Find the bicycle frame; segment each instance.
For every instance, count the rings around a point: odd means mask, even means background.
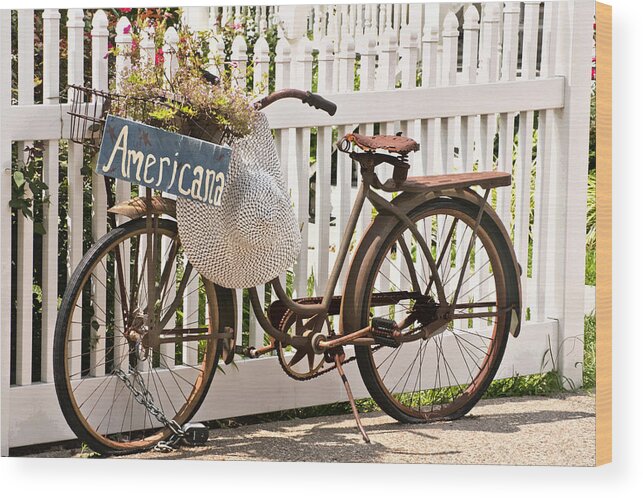
[[[310,318],[320,314],[324,319],[328,314],[337,283],[348,254],[351,240],[366,199],[377,209],[378,213],[389,213],[403,223],[416,238],[431,270],[432,276],[426,294],[434,283],[440,304],[442,313],[446,313],[447,300],[438,270],[439,262],[436,262],[425,239],[420,233],[415,223],[398,207],[375,192],[368,176],[362,176],[362,181],[359,189],[340,243],[339,251],[322,297],[321,303],[307,304],[298,303],[289,297],[278,278],[270,282],[280,301],[291,311],[301,317]],[[285,344],[296,346],[299,341],[304,342],[308,339],[291,336],[273,326],[265,315],[255,288],[248,289],[253,310],[262,328],[275,339]],[[331,340],[321,340],[317,346],[323,350],[351,343],[371,343],[371,340],[363,338],[370,332],[370,326],[356,331],[339,330],[337,337]],[[468,246],[465,260],[469,256],[475,240],[477,230],[491,189],[487,188],[481,200],[479,213]],[[452,313],[462,282],[466,267],[462,267],[453,300],[449,308]],[[405,258],[411,257],[405,244],[402,248]],[[324,320],[317,320],[315,332],[317,332]],[[414,287],[416,292],[422,292],[416,280]],[[267,351],[271,348],[261,348]]]

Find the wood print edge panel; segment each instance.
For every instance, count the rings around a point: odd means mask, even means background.
[[[597,130],[596,149],[597,165],[596,182],[597,223],[596,272],[596,436],[596,466],[612,462],[612,6],[596,2],[596,122]]]

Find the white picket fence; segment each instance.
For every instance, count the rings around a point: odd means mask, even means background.
[[[581,379],[583,318],[585,214],[593,1],[569,0],[468,4],[386,4],[292,7],[186,8],[185,18],[194,29],[214,29],[210,47],[213,55],[223,50],[222,23],[239,30],[232,43],[232,62],[236,62],[240,84],[250,62],[256,83],[267,77],[270,60],[275,60],[275,87],[311,88],[315,78],[318,92],[339,105],[335,117],[292,102],[278,102],[266,112],[276,137],[284,170],[303,232],[303,250],[294,269],[294,294],[304,297],[311,272],[316,292],[323,291],[354,194],[350,161],[345,154],[337,158],[337,181],[330,182],[334,139],[359,127],[361,134],[402,132],[421,141],[422,149],[412,159],[411,175],[498,169],[514,173],[515,207],[509,187],[497,191],[496,207],[506,224],[512,227],[515,247],[523,271],[524,323],[520,339],[511,339],[498,378],[555,368],[551,360],[542,366],[549,350],[561,374],[578,385]],[[88,42],[83,10],[44,10],[42,33],[34,33],[34,10],[17,10],[17,32],[11,32],[11,10],[0,10],[0,258],[0,421],[3,456],[12,447],[73,438],[61,414],[53,388],[52,347],[58,297],[58,254],[61,243],[67,250],[66,273],[71,272],[83,254],[83,147],[65,142],[69,135],[68,103],[57,98],[62,77],[70,84],[83,83],[85,50],[91,54],[91,84],[97,89],[108,89],[108,17],[100,10],[94,13]],[[327,403],[346,399],[338,379],[329,375],[309,383],[298,383],[284,376],[273,357],[240,362],[216,378],[197,419],[210,419]],[[43,179],[50,187],[40,250],[34,251],[34,222],[11,212],[12,149],[36,141],[44,141]],[[91,229],[94,239],[106,232],[106,200],[100,183],[93,193]],[[59,36],[62,12],[67,27],[66,74],[61,72]],[[34,282],[42,289],[42,314],[36,331],[32,306]],[[116,25],[116,45],[123,48],[132,42],[125,17]],[[34,34],[43,40],[43,72],[35,75]],[[347,370],[357,396],[367,395],[353,363]],[[315,223],[309,222],[309,180],[315,173]],[[264,332],[250,319],[250,343],[262,344]],[[34,75],[43,79],[43,102],[34,102]],[[279,41],[271,47],[264,35],[277,22]],[[252,61],[248,59],[246,37],[258,34]],[[153,58],[153,41],[141,41],[143,57]],[[358,239],[371,218],[366,207],[356,233]],[[166,35],[166,52],[177,41],[172,29]],[[59,164],[59,150],[68,145],[67,164]],[[67,204],[61,201],[63,173],[67,178]],[[114,60],[118,69],[129,63],[123,52]],[[120,185],[119,198],[128,198],[131,186]],[[311,162],[311,135],[316,137],[316,155]],[[67,219],[66,242],[58,226]],[[17,99],[12,75],[17,63]],[[538,130],[538,138],[532,159],[533,133]],[[535,204],[534,217],[530,221],[530,196]],[[536,170],[535,183],[531,178],[532,160]]]

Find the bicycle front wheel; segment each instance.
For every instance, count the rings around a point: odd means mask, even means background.
[[[84,256],[67,285],[57,320],[54,341],[54,372],[56,391],[62,411],[69,425],[79,439],[101,454],[121,454],[147,450],[172,434],[162,422],[164,417],[181,425],[190,419],[202,403],[217,367],[220,352],[215,333],[223,330],[224,304],[215,285],[199,276],[184,257],[175,221],[160,218],[152,236],[148,237],[145,219],[138,219],[113,229],[96,243]],[[151,343],[146,335],[150,312],[162,333],[158,341]],[[150,295],[157,296],[152,306],[147,306]],[[150,264],[152,254],[156,255],[156,264]],[[147,288],[153,280],[155,289]],[[155,251],[146,251],[153,244]]]
[[[411,230],[402,223],[398,224],[387,235],[373,238],[370,247],[364,250],[361,265],[365,278],[358,278],[353,302],[358,303],[355,315],[360,320],[355,329],[367,326],[377,317],[405,324],[402,333],[403,342],[397,347],[390,345],[356,346],[356,354],[360,372],[368,391],[382,409],[397,420],[408,423],[459,418],[468,412],[479,400],[496,374],[504,352],[510,328],[511,308],[508,303],[517,302],[518,288],[510,277],[511,254],[501,230],[491,218],[485,215],[476,231],[472,249],[467,257],[467,248],[473,232],[479,207],[457,199],[439,198],[425,202],[408,215],[424,238],[437,267],[439,279],[432,273],[426,256]],[[453,305],[451,316],[439,318],[441,310]],[[443,287],[446,303],[440,301],[440,293],[436,291],[439,281]]]

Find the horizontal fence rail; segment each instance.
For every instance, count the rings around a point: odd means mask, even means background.
[[[394,4],[185,8],[183,21],[194,30],[207,30],[209,70],[216,71],[219,58],[233,63],[236,84],[260,97],[270,89],[294,87],[319,93],[339,105],[334,117],[292,101],[280,101],[265,111],[275,135],[283,170],[302,232],[302,251],[294,267],[283,278],[296,298],[323,292],[356,191],[357,172],[348,155],[338,155],[335,144],[346,133],[406,134],[422,144],[411,159],[410,176],[496,170],[512,173],[513,185],[493,193],[492,202],[511,234],[522,270],[524,327],[520,338],[511,341],[497,378],[556,370],[577,386],[581,378],[583,318],[585,204],[593,3],[585,0],[439,4]],[[90,152],[70,141],[66,84],[85,84],[101,90],[118,89],[120,71],[134,62],[154,64],[156,50],[163,48],[165,71],[176,70],[171,54],[178,33],[170,27],[160,48],[149,31],[140,42],[141,61],[132,61],[126,52],[133,44],[129,18],[115,19],[103,11],[49,10],[0,10],[0,239],[0,358],[1,392],[0,421],[3,456],[12,447],[73,438],[60,412],[53,387],[52,346],[58,303],[69,276],[91,243],[107,231],[106,202],[102,179],[92,172]],[[284,376],[273,357],[244,361],[216,376],[210,394],[196,417],[201,420],[271,411],[345,400],[341,385],[332,375],[310,383],[297,383]],[[38,172],[49,187],[47,200],[31,219],[11,207],[13,174],[20,170],[27,146],[39,145]],[[264,334],[253,316],[248,316],[248,294],[238,290],[238,322],[247,326],[237,331],[239,344],[264,345]],[[354,237],[357,242],[372,220],[370,206],[363,209]],[[118,180],[117,200],[129,199],[139,188]],[[367,396],[354,365],[347,368],[358,396]],[[201,304],[193,297],[182,304],[187,316],[197,313]],[[94,289],[90,304],[98,311],[106,297]],[[403,273],[392,267],[384,270],[391,281],[399,281]],[[277,296],[259,292],[266,305]],[[114,56],[107,52],[111,42],[119,49]],[[340,293],[347,271],[343,271],[336,293]]]

